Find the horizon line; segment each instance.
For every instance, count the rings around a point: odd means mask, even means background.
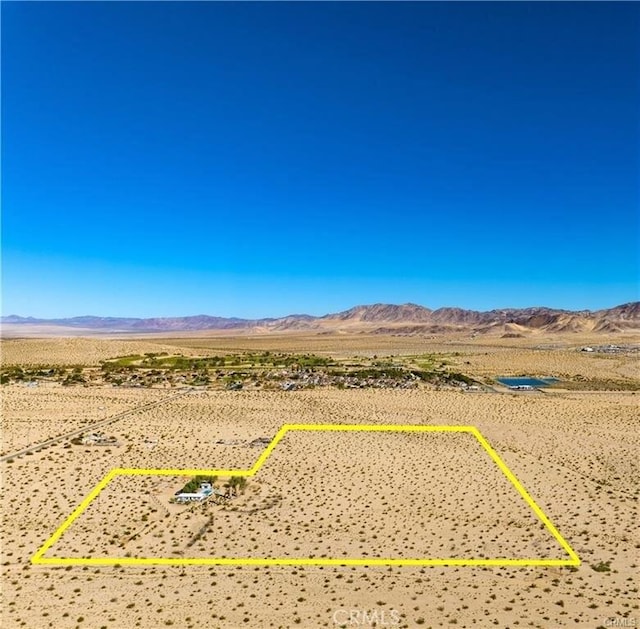
[[[503,311],[518,311],[534,309],[542,309],[574,313],[594,313],[636,304],[640,304],[640,300],[630,300],[607,307],[594,309],[588,308],[567,308],[542,305],[493,307],[489,309],[478,309],[460,306],[441,306],[434,308],[413,302],[394,303],[390,302],[379,302],[356,304],[347,308],[318,315],[304,312],[296,312],[283,315],[266,315],[258,317],[249,317],[234,315],[220,315],[203,312],[196,314],[170,315],[153,315],[149,316],[131,315],[86,314],[66,316],[51,316],[23,315],[13,313],[5,315],[0,314],[0,323],[21,323],[28,324],[29,320],[50,322],[55,321],[93,318],[98,319],[132,319],[141,320],[164,319],[180,319],[204,317],[248,322],[276,320],[297,317],[326,318],[360,308],[369,308],[377,306],[390,307],[415,307],[432,312],[443,310],[452,309],[478,313],[487,313]],[[22,319],[24,321],[4,321],[12,318]]]

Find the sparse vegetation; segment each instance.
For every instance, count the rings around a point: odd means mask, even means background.
[[[196,492],[199,488],[201,483],[208,482],[214,485],[218,477],[215,475],[197,475],[186,483],[180,491],[184,493],[192,493]]]
[[[1,372],[2,383],[52,380],[67,386],[82,384],[86,386],[100,385],[105,382],[120,387],[157,387],[194,386],[237,390],[261,388],[272,389],[286,386],[290,389],[313,388],[320,386],[334,386],[340,388],[414,388],[420,384],[424,385],[457,387],[475,383],[474,379],[462,373],[448,370],[448,362],[422,357],[417,361],[409,357],[388,360],[368,359],[342,360],[311,354],[302,354],[265,351],[261,353],[252,352],[204,357],[150,353],[129,355],[103,361],[99,369],[75,366],[70,369],[38,367],[24,370],[20,367],[9,367]]]
[[[2,625],[44,627],[59,618],[71,626],[198,626],[199,604],[207,605],[211,626],[331,626],[334,609],[349,609],[355,600],[386,615],[392,606],[403,613],[398,626],[554,626],[562,624],[597,624],[607,617],[632,617],[637,608],[635,516],[635,421],[637,402],[630,392],[565,394],[552,388],[548,395],[461,395],[463,377],[488,383],[491,375],[506,373],[613,379],[633,372],[624,355],[608,359],[572,352],[460,346],[459,356],[444,345],[398,336],[393,343],[415,343],[417,355],[377,345],[343,348],[343,339],[320,339],[308,355],[325,357],[327,364],[274,366],[261,359],[263,351],[242,351],[253,339],[186,339],[169,347],[146,341],[47,340],[64,364],[41,365],[50,355],[39,350],[17,368],[7,367],[3,401],[3,436],[8,455],[26,446],[174,394],[162,388],[185,387],[178,398],[156,408],[133,413],[102,429],[122,444],[107,448],[72,447],[67,441],[4,465],[4,503],[8,515],[1,530],[7,602]],[[283,441],[273,454],[270,477],[251,477],[247,486],[225,474],[215,481],[220,490],[225,482],[234,499],[172,506],[170,499],[189,477],[117,477],[101,492],[95,513],[90,510],[51,547],[49,556],[105,556],[124,559],[118,567],[69,566],[34,569],[28,561],[44,536],[66,518],[109,469],[134,464],[145,468],[246,469],[266,447],[256,437],[273,437],[281,424],[300,421],[312,423],[475,423],[527,489],[534,488],[536,499],[584,561],[581,567],[495,569],[362,567],[202,567],[198,569],[155,566],[133,569],[126,558],[157,555],[166,557],[259,556],[373,557],[397,552],[412,556],[492,556],[503,550],[516,556],[565,557],[543,527],[530,523],[499,483],[482,480],[497,469],[487,457],[476,458],[473,441],[403,439],[393,444],[369,438]],[[197,359],[224,356],[225,363],[185,369],[157,366],[177,354],[188,360],[190,352]],[[106,377],[100,361],[56,349],[87,346],[103,361],[117,355],[128,358]],[[62,388],[61,381],[79,371],[86,381]],[[305,356],[287,336],[287,356]],[[226,392],[227,382],[243,382],[242,391]],[[295,383],[299,393],[283,393],[284,383]],[[188,388],[207,376],[210,381],[191,393]],[[26,478],[35,491],[24,492]]]

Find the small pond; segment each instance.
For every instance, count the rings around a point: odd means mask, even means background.
[[[511,387],[530,386],[535,388],[548,386],[558,381],[558,378],[544,378],[522,377],[500,377],[495,380],[506,386]]]

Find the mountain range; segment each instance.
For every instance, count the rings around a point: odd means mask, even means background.
[[[147,318],[84,316],[55,319],[43,319],[10,315],[0,319],[2,324],[10,324],[12,328],[27,326],[41,326],[67,328],[104,332],[152,333],[214,330],[281,331],[303,330],[314,331],[361,331],[380,334],[398,333],[407,334],[438,334],[469,330],[479,334],[490,333],[518,336],[537,330],[548,332],[597,332],[610,333],[640,330],[640,302],[631,302],[608,309],[593,311],[586,310],[576,311],[540,307],[496,309],[488,311],[479,311],[450,307],[433,310],[413,303],[360,305],[341,312],[317,316],[295,314],[279,318],[246,319],[234,317],[229,318],[205,315],[179,317]]]

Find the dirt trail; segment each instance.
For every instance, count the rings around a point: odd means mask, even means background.
[[[80,429],[60,435],[44,441],[34,444],[15,452],[0,457],[0,463],[33,452],[60,442],[83,434],[89,431],[97,429],[116,422],[133,413],[151,409],[161,405],[169,401],[183,396],[194,390],[190,388],[157,401],[138,406],[107,418],[95,423],[84,426]]]

